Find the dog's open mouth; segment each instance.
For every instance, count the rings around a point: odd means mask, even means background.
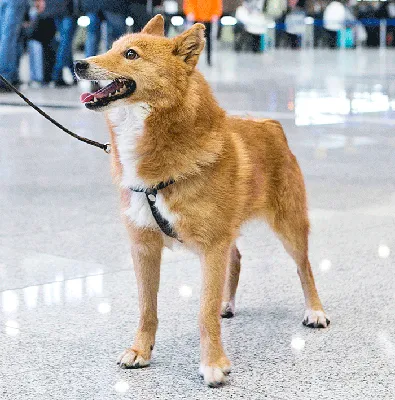
[[[94,109],[103,107],[107,105],[111,102],[130,96],[135,91],[136,87],[135,81],[131,80],[118,78],[113,81],[109,84],[103,88],[93,93],[83,93],[80,98],[81,102],[89,109]]]

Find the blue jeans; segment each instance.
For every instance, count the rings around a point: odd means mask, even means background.
[[[44,63],[43,56],[43,51],[42,44],[35,40],[29,40],[28,43],[29,62],[30,66],[30,80],[34,82],[38,82],[42,83],[44,79],[43,74],[44,68],[43,61]]]
[[[7,80],[14,81],[18,80],[18,41],[23,20],[27,5],[27,1],[23,0],[0,0],[0,72]]]
[[[52,81],[58,81],[62,79],[62,72],[64,67],[68,67],[73,74],[73,62],[72,47],[73,37],[75,32],[76,26],[76,20],[70,16],[66,16],[68,17],[58,18],[55,19],[56,26],[60,36],[60,40],[56,55],[56,59],[52,74]]]
[[[125,17],[124,15],[107,11],[103,12],[106,22],[107,20],[107,28],[106,49],[108,50],[111,46],[114,41],[121,36],[126,32],[126,28]],[[101,23],[99,15],[94,13],[88,13],[87,15],[90,19],[90,23],[87,28],[87,36],[85,52],[87,57],[93,56],[98,54],[99,50],[100,36],[100,29]]]

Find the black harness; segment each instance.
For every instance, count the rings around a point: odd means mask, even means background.
[[[143,189],[130,188],[130,190],[134,192],[145,193],[149,205],[153,216],[155,220],[162,232],[168,236],[176,239],[182,241],[178,237],[172,226],[169,221],[162,216],[159,211],[155,204],[158,191],[163,189],[176,182],[174,180],[170,180],[166,182],[161,182],[157,185],[151,188]]]

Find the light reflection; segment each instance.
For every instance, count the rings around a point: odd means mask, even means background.
[[[5,331],[7,335],[12,336],[17,336],[19,333],[19,323],[13,320],[8,320],[5,325]]]
[[[181,297],[188,298],[192,296],[192,289],[191,287],[186,285],[182,285],[179,289],[179,294]]]
[[[102,293],[103,289],[103,276],[101,275],[97,275],[95,276],[88,276],[86,279],[86,292],[88,296],[92,296],[99,295]]]
[[[391,340],[390,335],[386,332],[379,332],[377,336],[378,342],[380,344],[382,349],[384,353],[388,358],[394,362],[395,362],[395,345]]]
[[[295,124],[298,126],[313,125],[330,124],[343,123],[345,120],[344,116],[349,114],[351,109],[351,104],[345,93],[339,92],[337,96],[323,96],[313,89],[309,91],[300,91],[296,93],[295,100]]]
[[[326,259],[324,259],[320,262],[319,266],[321,270],[321,271],[326,272],[330,269],[332,265],[330,260]]]
[[[382,244],[384,245],[380,245],[378,249],[378,256],[383,259],[385,259],[389,257],[390,253],[390,248],[386,245]]]
[[[52,283],[43,285],[44,303],[47,305],[55,304],[59,304],[61,301],[61,289],[62,283],[60,282],[54,282]]]
[[[64,281],[64,277],[63,273],[59,273],[61,274],[57,274],[55,278],[55,281],[58,282]]]
[[[61,301],[62,287],[62,283],[60,282],[56,282],[52,283],[52,290],[53,300],[54,304],[59,304]]]
[[[305,345],[305,341],[303,338],[299,337],[294,337],[291,342],[291,346],[294,350],[298,351],[302,351],[304,349]]]
[[[52,303],[52,297],[51,284],[44,284],[43,287],[44,301],[46,305],[51,305]]]
[[[3,311],[6,313],[10,313],[15,312],[18,310],[19,306],[19,300],[18,296],[16,292],[12,290],[9,290],[2,293],[2,303]]]
[[[383,112],[389,110],[390,106],[389,96],[379,92],[373,93],[362,93],[354,92],[354,98],[351,102],[351,108],[352,112],[356,114],[360,113],[364,113]]]
[[[85,294],[89,296],[100,296],[103,291],[103,275],[97,275],[74,279],[64,281],[60,274],[55,282],[39,285],[35,285],[24,288],[20,292],[23,297],[23,302],[27,309],[32,309],[36,308],[40,301],[47,306],[61,304],[64,297],[69,302],[83,299],[84,281],[85,283]],[[1,306],[4,313],[13,313],[19,310],[19,291],[9,290],[2,293],[1,298]],[[107,306],[100,306],[99,312],[106,313],[110,311]],[[42,296],[39,295],[41,291]],[[184,289],[184,294],[186,293]]]
[[[65,296],[67,301],[81,300],[82,296],[82,289],[83,283],[82,279],[78,278],[79,279],[74,279],[66,281],[65,284]]]
[[[130,387],[128,383],[124,381],[120,380],[122,381],[118,381],[114,386],[115,391],[119,393],[124,393],[128,391]]]
[[[336,124],[345,123],[345,117],[353,115],[384,112],[395,111],[395,100],[391,99],[389,94],[385,93],[381,85],[373,85],[366,90],[356,90],[346,91],[344,83],[339,80],[334,86],[332,81],[327,83],[327,87],[323,90],[309,89],[303,89],[296,92],[295,99],[295,124],[298,126],[313,125]],[[288,101],[288,109],[290,109],[289,105],[292,101],[292,99]]]
[[[109,303],[105,303],[103,302],[98,305],[97,309],[99,313],[104,314],[111,312],[111,305]]]
[[[27,308],[31,309],[36,307],[38,298],[39,288],[38,286],[31,286],[23,289],[24,301]]]

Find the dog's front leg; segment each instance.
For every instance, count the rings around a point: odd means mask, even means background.
[[[210,386],[218,386],[225,381],[225,376],[230,372],[230,363],[224,352],[221,339],[220,312],[227,266],[229,262],[231,245],[231,242],[220,244],[206,250],[201,258],[202,270],[202,285],[200,317],[199,319],[201,342],[201,360],[200,373],[204,378],[205,382]]]
[[[122,353],[118,360],[118,364],[123,368],[140,368],[148,366],[150,363],[151,353],[154,346],[157,327],[158,323],[157,314],[157,294],[159,289],[160,269],[161,255],[163,244],[163,240],[160,233],[147,230],[135,230],[129,228],[132,244],[132,257],[138,288],[140,315],[139,326],[134,341],[133,346]]]

